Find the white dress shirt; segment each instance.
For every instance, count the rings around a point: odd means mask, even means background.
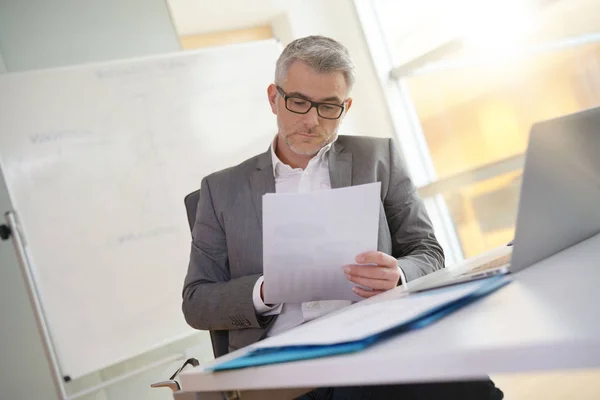
[[[276,193],[303,193],[331,189],[331,184],[329,172],[329,166],[327,154],[331,150],[332,143],[322,148],[309,162],[305,170],[298,168],[294,169],[280,161],[275,152],[277,143],[277,136],[271,147],[273,170],[275,179]],[[257,314],[267,316],[280,314],[269,331],[268,336],[273,336],[299,325],[351,304],[351,301],[336,300],[307,302],[301,303],[286,303],[273,306],[266,305],[261,298],[260,289],[263,282],[262,276],[255,285],[253,292],[253,302]],[[401,282],[405,283],[405,279],[403,271],[401,270]]]

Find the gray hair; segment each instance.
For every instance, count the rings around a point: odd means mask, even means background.
[[[309,36],[304,38],[296,39],[287,45],[277,60],[275,72],[275,82],[279,84],[285,81],[290,66],[294,61],[298,60],[303,62],[319,73],[329,73],[339,71],[343,72],[348,88],[349,93],[355,81],[355,66],[351,58],[347,49],[340,43],[330,38],[319,36]]]

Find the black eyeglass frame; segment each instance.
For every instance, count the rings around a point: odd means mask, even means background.
[[[312,108],[315,108],[319,117],[330,120],[335,120],[339,119],[342,115],[345,109],[346,102],[344,101],[343,105],[333,103],[321,102],[314,102],[303,97],[295,96],[289,96],[280,86],[276,85],[276,87],[281,96],[283,97],[285,106],[288,111],[298,114],[305,114],[309,113]],[[288,99],[299,99],[306,102],[310,103],[310,107],[304,112],[301,112],[293,110],[288,107]],[[330,106],[339,108],[340,112],[336,118],[323,116],[319,110],[319,106],[323,105]]]

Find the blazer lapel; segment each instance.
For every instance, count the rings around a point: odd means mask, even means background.
[[[333,145],[329,154],[329,170],[331,185],[332,188],[337,188],[352,186],[352,153],[344,148],[337,140]]]
[[[271,158],[271,151],[269,147],[269,150],[258,157],[256,168],[250,175],[250,182],[252,197],[261,231],[262,231],[262,213],[263,209],[262,200],[262,196],[266,193],[273,193],[276,191]]]
[[[276,190],[271,157],[271,148],[259,156],[256,164],[256,168],[250,175],[250,182],[252,197],[258,220],[262,231],[262,213],[263,209],[262,202],[262,196],[266,193],[275,193]],[[352,185],[352,153],[345,149],[337,140],[333,145],[329,154],[329,170],[331,185],[332,188],[348,187]]]

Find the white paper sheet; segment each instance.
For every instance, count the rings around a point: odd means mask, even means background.
[[[267,194],[263,197],[263,257],[264,291],[265,302],[269,304],[286,303],[297,303],[320,300],[361,300],[352,290],[353,284],[347,280],[342,266],[355,263],[355,257],[362,252],[377,250],[381,183],[377,183],[307,193]]]
[[[252,346],[255,348],[263,348],[300,345],[327,345],[363,339],[367,337],[406,322],[436,307],[465,296],[481,287],[485,282],[477,281],[433,292],[409,295],[398,299],[388,300],[373,304],[357,305],[345,309],[333,315],[321,318],[273,337],[268,338]]]

